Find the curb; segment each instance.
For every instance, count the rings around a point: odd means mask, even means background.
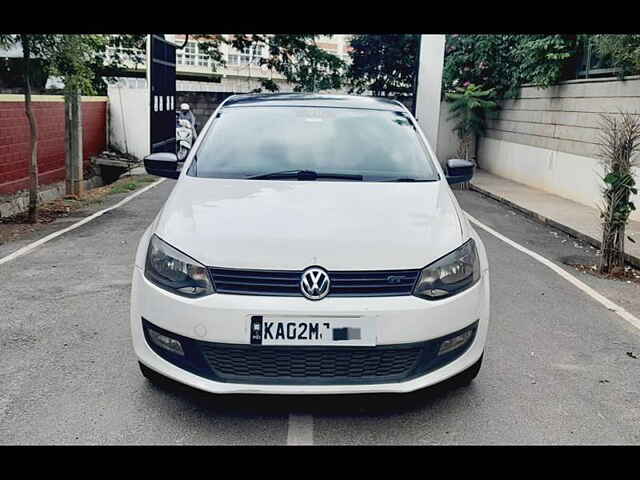
[[[483,189],[470,182],[470,190],[474,191],[505,205],[521,213],[527,217],[539,223],[550,226],[567,234],[572,237],[591,245],[601,250],[601,241],[591,236],[578,231],[566,225],[557,222],[551,219],[517,204],[505,198]],[[640,268],[640,258],[629,254],[625,253],[625,261],[629,264],[636,268]]]
[[[8,217],[28,211],[29,194],[28,190],[22,190],[9,195],[0,199],[0,218]],[[65,181],[61,181],[50,184],[44,185],[38,190],[38,201],[41,203],[47,203],[62,198],[66,195],[65,186]],[[96,175],[83,181],[84,189],[87,190],[103,186],[104,182],[100,176]]]

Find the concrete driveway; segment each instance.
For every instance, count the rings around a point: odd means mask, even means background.
[[[128,312],[131,271],[137,240],[159,210],[175,182],[168,180],[132,201],[0,267],[0,444],[9,444],[593,444],[640,444],[640,357],[640,331],[539,262],[480,229],[492,267],[492,317],[484,364],[478,377],[471,387],[452,390],[433,389],[408,395],[304,397],[260,396],[213,396],[182,386],[154,387],[140,375],[130,341]],[[463,208],[483,223],[552,260],[584,250],[563,236],[524,218],[475,192],[455,192]],[[579,277],[633,313],[640,316],[640,286]]]

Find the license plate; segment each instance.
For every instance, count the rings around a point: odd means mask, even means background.
[[[292,345],[371,346],[376,346],[376,332],[375,319],[371,318],[351,317],[334,317],[326,318],[310,317],[306,318],[278,316],[251,316],[250,321],[250,343],[256,345]]]

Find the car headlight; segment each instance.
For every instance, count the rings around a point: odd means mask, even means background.
[[[460,247],[423,269],[413,292],[415,296],[431,300],[446,298],[462,291],[474,285],[480,279],[480,264],[474,240],[471,239]]]
[[[206,268],[196,261],[172,247],[154,234],[151,239],[148,248],[145,269],[145,277],[158,286],[177,294],[189,297],[198,297],[214,293],[213,286]]]

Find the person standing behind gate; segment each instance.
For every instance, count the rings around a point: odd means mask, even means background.
[[[183,119],[188,120],[191,124],[193,130],[194,138],[195,139],[197,135],[196,124],[196,120],[195,116],[191,110],[189,104],[183,102],[180,107],[180,111],[178,113],[178,118],[179,120]]]

